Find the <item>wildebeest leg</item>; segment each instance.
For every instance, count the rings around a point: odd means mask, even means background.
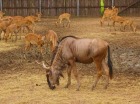
[[[102,75],[102,63],[98,60],[96,61],[95,61],[97,73],[97,77],[95,81],[92,86],[92,90],[91,88],[92,91],[96,86],[99,80]]]
[[[80,82],[77,69],[76,70],[76,65],[74,61],[75,60],[71,60],[69,61],[70,65],[72,71],[73,69],[73,73],[76,79],[77,83],[77,87],[76,91],[79,91],[80,86]]]
[[[71,67],[70,65],[68,69],[67,67],[68,80],[67,84],[66,84],[65,88],[68,88],[71,83]]]
[[[102,63],[103,69],[105,70],[106,78],[106,83],[104,87],[104,89],[108,89],[107,88],[109,84],[109,77],[110,79],[109,74],[109,68],[107,64],[106,65],[105,60],[103,60]]]

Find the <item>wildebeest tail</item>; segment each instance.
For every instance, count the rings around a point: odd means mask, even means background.
[[[114,78],[113,77],[113,72],[112,65],[113,67],[110,55],[110,47],[108,45],[108,63],[109,71],[110,79]]]

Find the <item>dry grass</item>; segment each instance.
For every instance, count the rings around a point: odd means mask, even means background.
[[[63,88],[67,80],[67,76],[65,70],[64,72],[65,78],[60,80],[60,85],[54,90],[50,90],[47,85],[45,74],[45,70],[41,68],[41,66],[36,65],[35,61],[36,57],[34,57],[34,52],[31,53],[33,57],[29,56],[28,60],[23,59],[22,54],[23,45],[23,41],[24,35],[21,40],[19,40],[15,43],[10,42],[6,43],[4,41],[0,41],[0,100],[0,104],[140,104],[140,76],[139,72],[133,70],[140,68],[135,66],[135,64],[139,63],[140,55],[140,35],[139,31],[135,33],[131,32],[127,28],[126,32],[114,31],[110,31],[110,28],[106,26],[104,27],[100,27],[99,18],[75,18],[71,20],[71,28],[66,28],[60,27],[56,28],[54,23],[56,22],[55,19],[47,19],[43,19],[43,20],[36,25],[38,25],[35,30],[36,33],[46,34],[46,30],[52,29],[58,34],[60,38],[67,35],[73,35],[81,37],[97,38],[101,38],[109,42],[111,47],[113,64],[114,64],[114,79],[110,81],[110,85],[107,90],[102,89],[105,82],[105,77],[103,76],[99,82],[95,90],[91,92],[91,87],[96,75],[95,72],[95,68],[93,64],[88,65],[78,64],[77,66],[79,70],[80,74],[81,84],[82,82],[80,91],[76,91],[76,83],[75,79],[72,74],[72,85],[67,89]],[[49,55],[44,54],[43,59],[49,61],[50,59]],[[135,18],[138,24],[140,22],[140,18]],[[92,78],[92,73],[94,73]]]

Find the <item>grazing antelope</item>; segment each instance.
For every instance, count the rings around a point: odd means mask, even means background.
[[[129,29],[130,27],[132,31],[135,32],[136,32],[136,25],[135,25],[133,20],[129,19],[125,19],[122,23],[123,29],[124,32],[127,25],[128,27],[129,25]]]
[[[108,21],[108,25],[109,27],[109,22],[111,19],[109,18],[113,15],[118,15],[118,7],[117,9],[114,5],[112,8],[113,9],[106,8],[102,17],[100,21],[101,27],[106,19]]]
[[[122,31],[121,27],[122,29],[123,27],[123,31],[125,31],[126,26],[129,26],[129,29],[131,26],[132,31],[135,32],[136,32],[136,25],[135,25],[133,20],[131,19],[126,18],[124,17],[112,15],[110,18],[112,19],[113,23],[114,30],[116,31],[115,24],[115,23],[119,23],[120,25],[120,30]]]
[[[42,56],[43,54],[43,46],[45,42],[45,36],[37,34],[31,33],[30,33],[26,35],[25,38],[25,52],[24,56],[26,59],[26,51],[29,50],[30,50],[31,46],[34,45],[38,47],[41,53]]]
[[[61,14],[58,18],[58,19],[56,23],[55,23],[57,27],[59,22],[60,25],[61,24],[63,20],[67,20],[67,24],[66,27],[69,25],[70,28],[70,20],[71,14],[67,13],[65,13]],[[63,22],[63,26],[64,28],[64,24]]]
[[[80,85],[80,80],[79,76],[78,71],[76,68],[76,62],[82,63],[85,64],[89,64],[93,62],[94,62],[96,66],[97,76],[96,80],[95,81],[92,86],[92,90],[95,88],[98,82],[104,71],[105,71],[106,77],[106,83],[104,87],[105,89],[108,87],[109,83],[109,79],[112,79],[113,75],[112,64],[110,56],[110,49],[109,44],[105,41],[100,39],[96,39],[80,38],[72,36],[63,37],[59,44],[55,55],[53,59],[50,67],[48,67],[43,63],[43,68],[47,69],[46,70],[46,75],[48,84],[50,89],[54,89],[55,88],[55,84],[59,84],[59,80],[60,76],[64,76],[62,74],[62,72],[66,65],[68,65],[69,68],[67,70],[68,77],[68,81],[65,87],[68,88],[71,83],[71,71],[73,71],[73,73],[77,81],[77,90],[79,90],[81,83]],[[108,52],[108,66],[107,63],[105,61],[105,59],[107,55]]]
[[[47,34],[46,35],[46,42],[49,43],[50,43],[50,49],[52,53],[55,49],[57,45],[58,40],[58,36],[57,36],[56,32],[52,31],[54,30],[49,30]],[[48,44],[47,43],[47,45],[48,45]]]
[[[116,31],[115,24],[116,22],[120,24],[120,28],[122,24],[125,20],[125,18],[124,17],[112,15],[111,17],[110,17],[113,22],[113,26],[115,31]]]
[[[23,19],[21,20],[20,20],[17,22],[16,23],[18,26],[26,28],[29,33],[31,31],[33,34],[34,32],[34,27],[32,23],[32,22],[27,19]]]

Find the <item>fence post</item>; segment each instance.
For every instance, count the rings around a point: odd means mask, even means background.
[[[114,5],[114,0],[112,0],[112,8]]]
[[[79,16],[79,0],[77,0],[77,16]]]
[[[2,12],[2,0],[0,0],[0,9]]]
[[[42,4],[41,6],[41,0],[39,0],[39,13],[42,13],[42,7],[41,9]]]

